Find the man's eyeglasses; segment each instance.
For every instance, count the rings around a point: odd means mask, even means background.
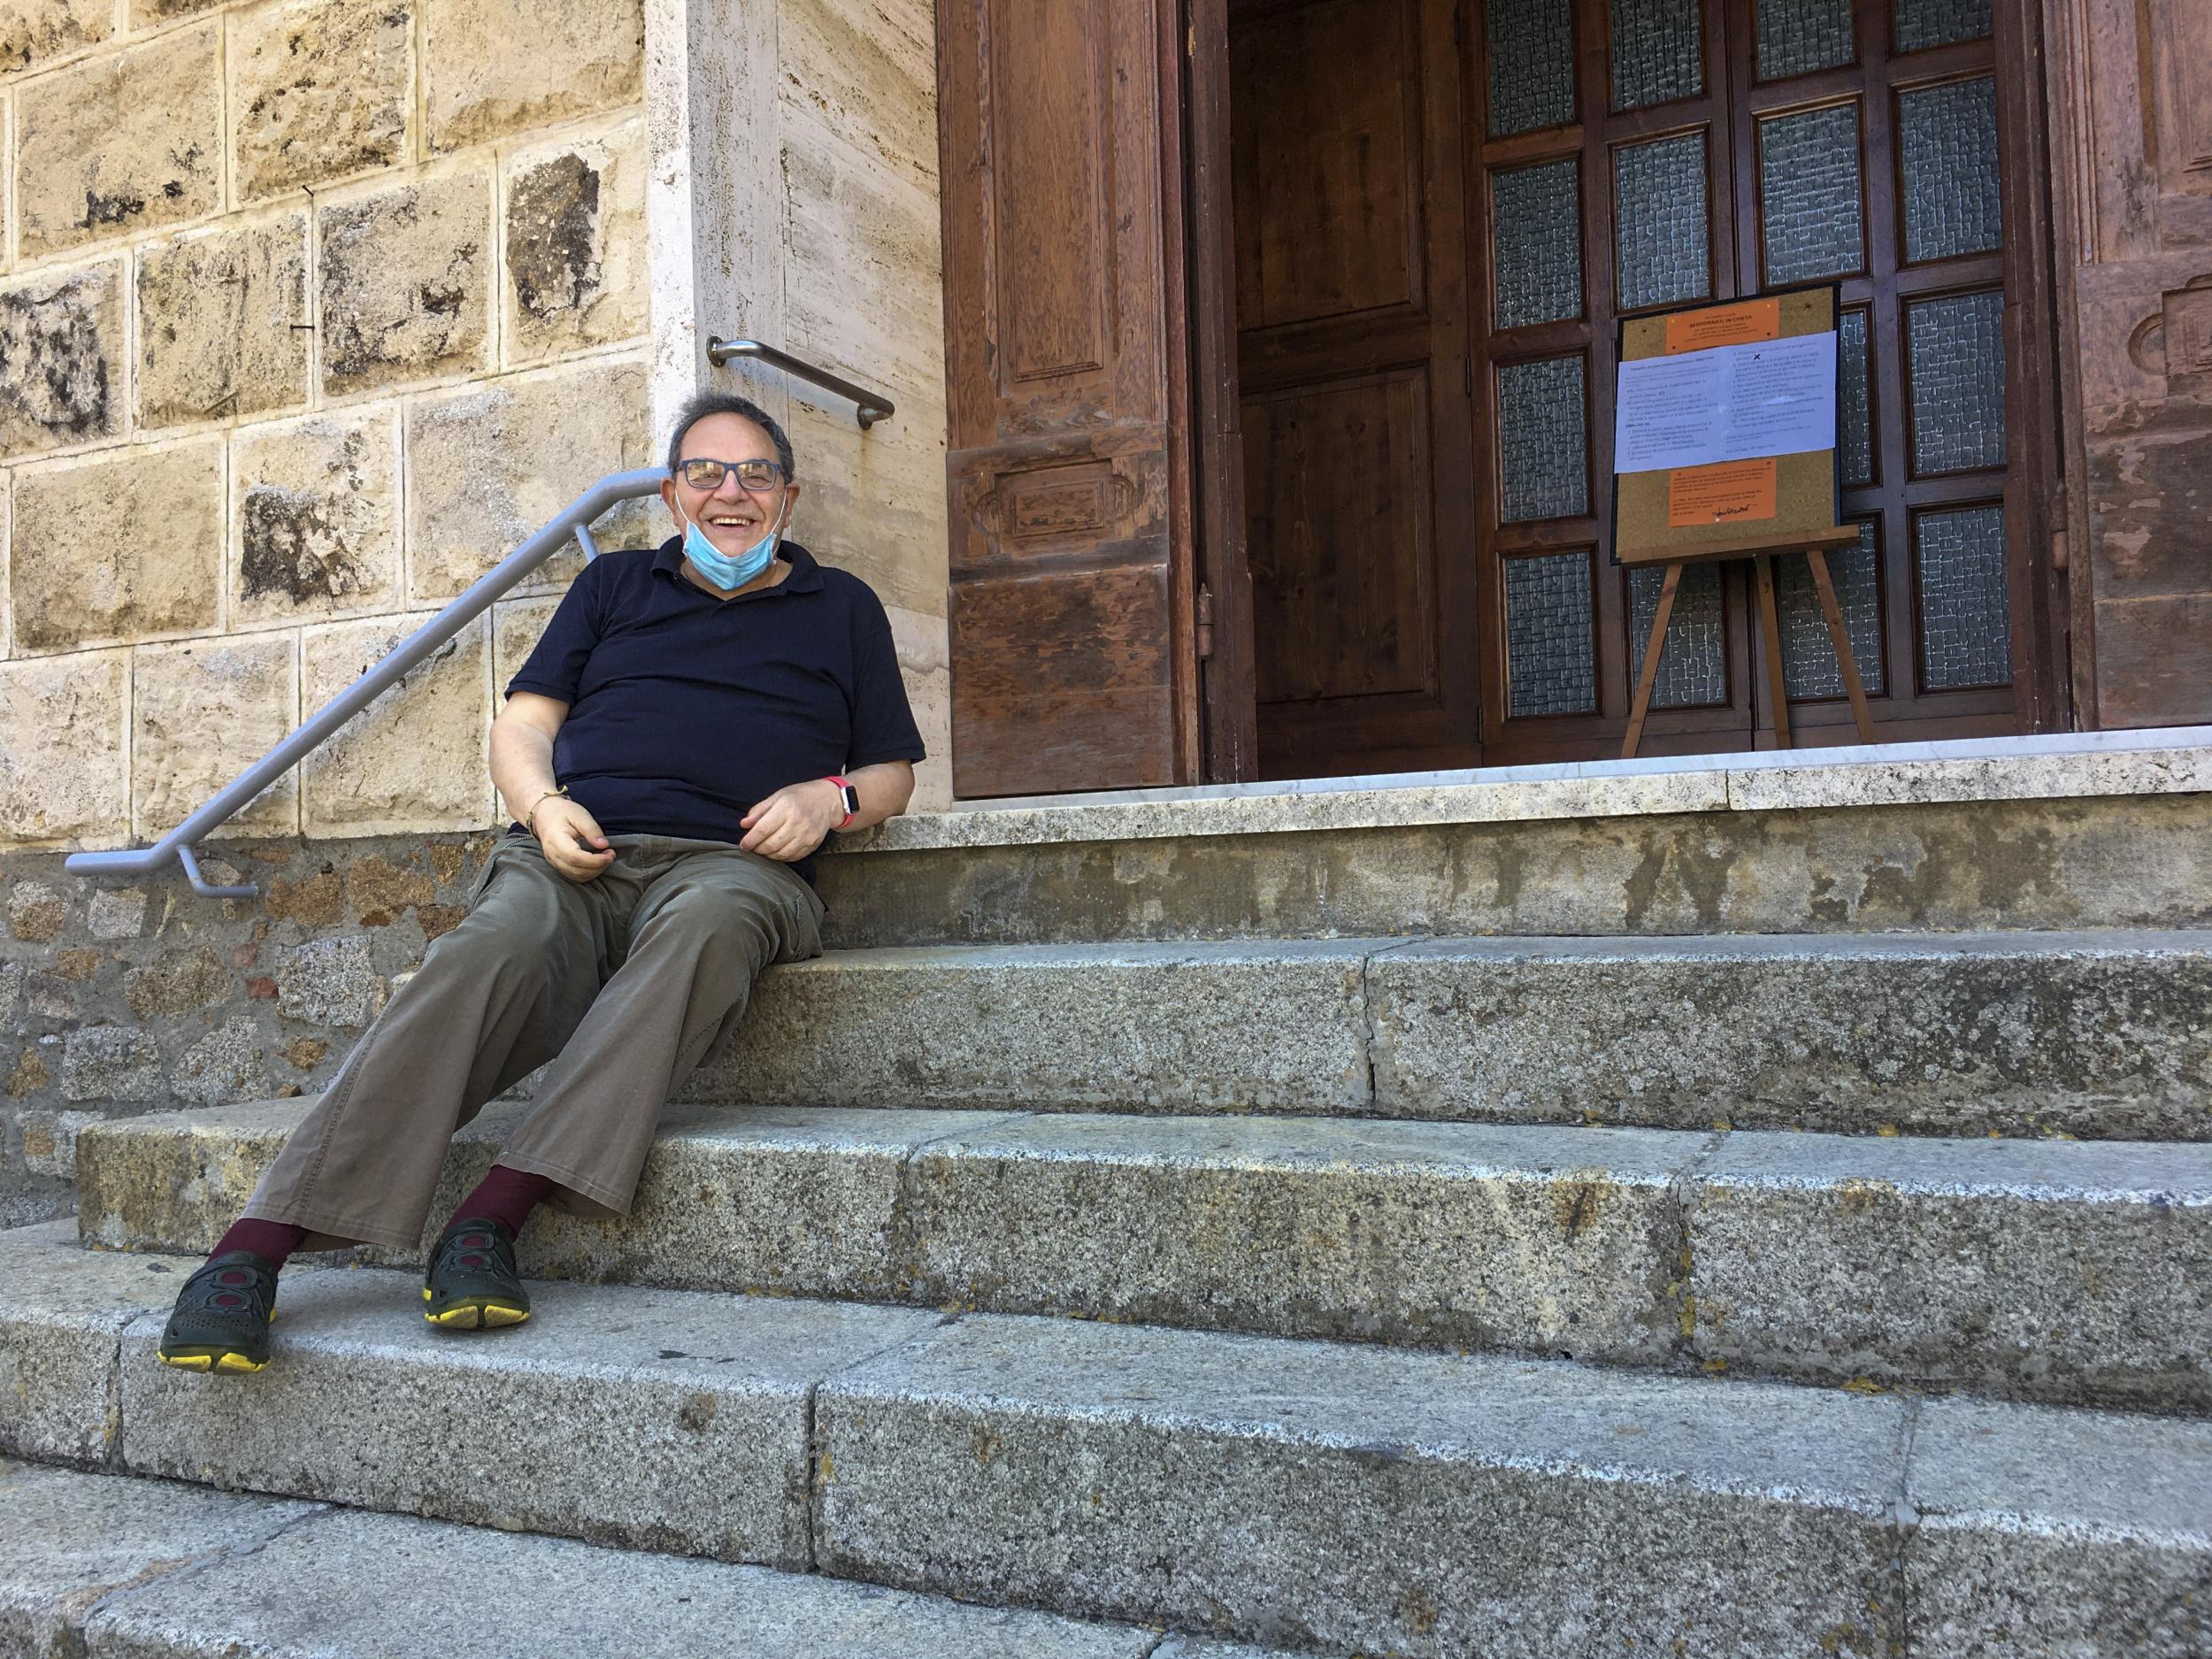
[[[749,492],[760,493],[772,488],[783,480],[785,469],[779,461],[760,459],[731,462],[704,457],[694,457],[680,462],[678,470],[685,483],[696,489],[709,492],[719,488],[726,473],[733,472],[740,485]]]

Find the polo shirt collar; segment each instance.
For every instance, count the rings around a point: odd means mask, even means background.
[[[790,575],[774,588],[747,597],[764,597],[772,594],[818,592],[822,586],[821,567],[803,545],[786,538],[780,542],[777,555],[792,567]],[[672,536],[660,545],[654,557],[653,570],[690,586],[682,574],[684,557],[681,536]]]

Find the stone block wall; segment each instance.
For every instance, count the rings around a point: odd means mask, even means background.
[[[159,835],[599,474],[650,456],[643,0],[0,0],[0,849],[114,847]],[[392,693],[383,708],[242,814],[235,833],[319,836],[487,828],[495,810],[481,759],[495,661],[518,657],[578,563],[565,557]],[[601,525],[603,546],[661,534],[643,507]]]
[[[0,1224],[65,1202],[75,1131],[103,1118],[319,1087],[433,938],[454,924],[497,815],[482,756],[495,703],[580,565],[566,554],[457,637],[203,848],[212,879],[258,881],[255,900],[198,899],[174,870],[128,885],[68,876],[65,851],[145,843],[168,830],[601,473],[650,461],[657,423],[700,383],[749,390],[791,425],[806,488],[794,533],[883,595],[930,750],[917,806],[949,800],[945,626],[944,433],[933,19],[928,0],[0,0]],[[704,365],[706,332],[755,335],[892,395],[899,415],[863,434],[849,404],[778,375]],[[602,521],[603,546],[660,537],[657,504]],[[693,246],[675,201],[687,191],[717,217]]]

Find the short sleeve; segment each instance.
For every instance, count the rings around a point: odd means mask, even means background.
[[[878,597],[864,586],[854,604],[854,682],[851,741],[846,764],[849,770],[895,761],[920,762],[926,754],[907,697],[888,619]]]
[[[600,636],[600,580],[595,574],[604,557],[586,567],[564,595],[534,650],[504,689],[507,697],[520,690],[544,695],[572,705],[577,701],[584,668]]]

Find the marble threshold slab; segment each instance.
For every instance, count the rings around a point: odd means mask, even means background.
[[[1085,794],[961,803],[948,810],[902,818],[842,841],[833,854],[1563,818],[2212,793],[2212,725],[2197,726],[1677,757]]]

